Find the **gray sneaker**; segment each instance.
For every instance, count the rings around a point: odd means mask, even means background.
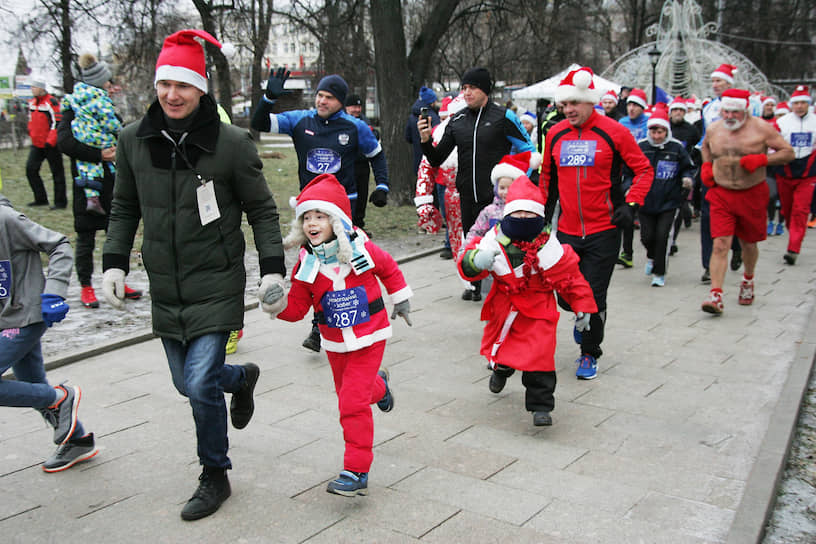
[[[73,466],[78,463],[85,461],[95,456],[100,451],[96,448],[93,433],[80,438],[73,438],[58,447],[55,452],[42,466],[43,471],[51,473],[65,470]]]
[[[81,397],[81,389],[78,387],[59,385],[54,389],[61,389],[66,392],[65,397],[56,406],[45,408],[39,410],[44,418],[54,429],[54,443],[58,445],[64,444],[73,433],[77,424],[77,413],[78,407]]]

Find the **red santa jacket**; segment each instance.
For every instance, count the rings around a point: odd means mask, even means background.
[[[507,253],[511,240],[501,233],[498,224],[482,238],[477,238],[467,246],[459,261],[459,273],[467,282],[482,279],[490,273],[494,278],[493,285],[482,307],[481,319],[486,322],[480,351],[489,361],[524,371],[555,371],[554,358],[559,313],[554,292],[558,292],[570,305],[574,312],[595,313],[597,309],[591,288],[578,267],[579,260],[571,246],[561,243],[552,235],[538,251],[538,264],[543,273],[533,272],[524,286],[523,265],[513,267]],[[468,276],[462,266],[468,251],[474,249],[499,250],[490,272],[482,271],[474,276]]]
[[[558,220],[558,231],[575,236],[584,236],[615,228],[611,221],[614,208],[627,202],[643,205],[645,197],[649,190],[655,174],[649,162],[628,130],[620,123],[594,111],[581,127],[574,127],[565,119],[554,126],[547,132],[539,185],[547,204],[547,221],[551,219],[556,201],[560,201],[561,211]],[[631,187],[625,196],[622,186],[622,167],[624,163],[635,173]]]
[[[288,295],[287,306],[277,317],[286,321],[295,322],[303,318],[310,309],[314,309],[318,314],[322,345],[326,351],[337,352],[355,351],[391,337],[392,330],[386,309],[383,304],[378,278],[385,287],[393,304],[409,299],[413,294],[392,256],[370,241],[365,241],[363,256],[371,267],[361,273],[348,264],[320,264],[312,254],[302,248],[299,259],[292,272],[292,284]],[[325,295],[352,289],[363,287],[371,312],[367,320],[352,326],[340,327],[330,326],[328,322],[331,318],[324,311],[323,303]],[[312,271],[306,269],[314,267]]]
[[[56,127],[60,119],[59,109],[59,105],[56,99],[49,94],[40,96],[29,99],[29,115],[28,130],[32,145],[39,148],[43,148],[47,145],[55,147],[57,138]]]

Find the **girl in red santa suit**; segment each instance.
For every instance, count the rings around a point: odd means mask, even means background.
[[[544,222],[545,206],[540,190],[524,175],[514,180],[508,192],[502,220],[482,237],[474,240],[466,247],[458,263],[461,276],[467,281],[478,281],[491,273],[494,279],[492,287],[483,305],[481,319],[486,322],[480,351],[488,360],[488,367],[494,369],[488,386],[494,394],[503,391],[507,378],[517,370],[522,371],[522,382],[526,389],[525,408],[533,414],[534,426],[551,425],[556,379],[554,356],[559,315],[554,291],[558,291],[576,313],[575,328],[582,332],[589,329],[589,315],[597,311],[591,288],[579,270],[577,256],[569,245],[563,245],[546,231]]]
[[[352,225],[350,204],[344,188],[332,174],[323,174],[313,179],[298,196],[292,230],[283,242],[286,248],[301,245],[298,261],[293,270],[286,308],[277,317],[289,322],[299,321],[313,308],[317,316],[322,344],[327,354],[333,374],[345,444],[344,469],[337,478],[328,484],[327,491],[344,496],[366,495],[369,469],[373,458],[373,420],[370,405],[374,403],[385,413],[393,408],[394,400],[388,384],[388,372],[380,369],[386,341],[393,333],[384,305],[378,280],[384,285],[394,305],[391,320],[399,315],[411,326],[409,299],[412,293],[394,259]]]

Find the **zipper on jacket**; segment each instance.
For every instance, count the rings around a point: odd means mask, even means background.
[[[577,209],[578,209],[579,220],[581,225],[582,239],[586,237],[586,230],[582,211],[581,198],[580,182],[581,176],[581,169],[586,167],[579,166],[576,169],[577,176],[576,181]],[[581,140],[581,130],[582,129],[578,128],[578,139]]]
[[[171,210],[173,210],[171,224],[171,244],[174,257],[173,261],[174,265],[174,278],[180,306],[184,306],[181,293],[182,294],[179,276],[179,272],[178,255],[176,241],[176,220],[177,216],[176,211],[176,145],[173,140],[173,148],[171,152]],[[184,321],[181,316],[181,312],[179,312],[178,321],[181,331],[182,342],[186,342],[187,338]]]
[[[473,188],[474,202],[478,203],[477,189],[476,182],[476,142],[477,136],[478,126],[483,108],[480,108],[477,117],[476,121],[474,125],[473,138],[472,161],[472,184]]]

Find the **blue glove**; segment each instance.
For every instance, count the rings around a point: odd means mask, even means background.
[[[284,85],[286,80],[289,76],[290,72],[281,66],[275,71],[274,69],[270,70],[270,74],[267,82],[267,86],[265,90],[266,99],[273,100],[285,95],[291,94],[292,90],[284,90]]]
[[[69,310],[69,305],[65,302],[63,298],[57,295],[43,293],[41,296],[41,308],[43,319],[47,326],[50,327],[53,323],[58,322],[64,319]]]

